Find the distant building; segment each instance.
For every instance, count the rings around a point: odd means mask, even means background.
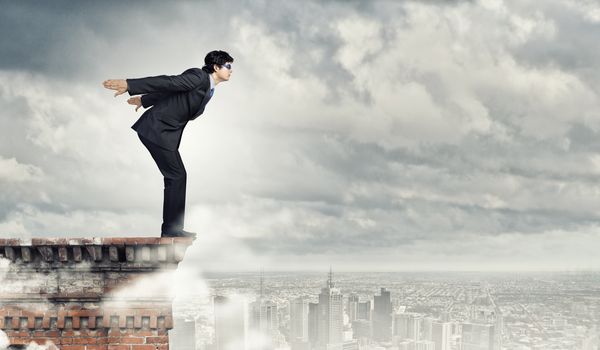
[[[391,341],[392,335],[392,316],[391,293],[384,288],[381,288],[381,295],[377,296],[374,296],[373,323],[373,339],[377,341],[387,342]]]
[[[348,298],[347,307],[346,309],[350,324],[351,323],[357,319],[358,319],[358,309],[359,299],[358,295],[354,294],[351,294]]]
[[[304,298],[300,297],[295,299],[290,300],[290,335],[289,337],[290,343],[304,343],[308,344],[309,334],[308,326],[309,308],[308,301]]]
[[[234,349],[245,350],[247,347],[247,342],[248,308],[245,300],[228,298],[223,296],[215,296],[213,300],[214,305],[215,329],[215,341],[214,345],[216,350],[227,350]]]
[[[435,343],[435,350],[450,350],[450,344],[452,333],[452,324],[448,322],[440,322],[434,321],[432,324],[431,339],[429,339]]]
[[[196,322],[192,319],[174,318],[174,328],[169,331],[169,345],[172,349],[183,350],[196,350],[196,335],[195,328]]]
[[[354,339],[360,339],[365,338],[370,339],[372,336],[372,326],[370,321],[368,320],[363,320],[359,319],[352,322],[353,338]]]
[[[343,296],[339,290],[334,287],[332,271],[330,272],[326,287],[322,289],[319,295],[318,314],[317,347],[326,349],[329,346],[336,346],[343,343]]]
[[[421,336],[420,340],[428,340],[428,341],[432,340],[432,329],[433,323],[435,319],[431,317],[426,317],[422,319]]]
[[[358,304],[357,309],[358,307],[357,319],[367,320],[371,320],[371,300],[364,302],[358,302]]]
[[[462,323],[462,350],[501,350],[495,347],[494,336],[494,326],[490,324]]]
[[[318,308],[318,303],[313,303],[309,303],[308,322],[308,334],[309,342],[312,348],[316,347],[318,340],[319,313]]]
[[[401,339],[410,339],[416,341],[421,340],[421,331],[423,320],[423,316],[419,314],[411,313],[400,313],[394,315],[394,321],[393,334]]]

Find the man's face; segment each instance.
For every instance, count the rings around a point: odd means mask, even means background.
[[[228,62],[220,67],[219,68],[216,64],[215,67],[215,72],[218,78],[222,81],[228,81],[232,73],[232,62]]]

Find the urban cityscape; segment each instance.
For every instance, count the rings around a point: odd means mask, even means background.
[[[178,299],[174,305],[175,326],[170,335],[173,349],[182,350],[387,350],[492,350],[559,349],[600,350],[600,272],[492,272],[336,273],[330,270],[322,273],[280,272],[209,274],[204,276],[211,294]]]

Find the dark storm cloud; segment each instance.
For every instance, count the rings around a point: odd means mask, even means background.
[[[188,45],[181,45],[178,51],[172,54],[184,55],[190,52],[194,46],[191,39],[194,34],[204,32],[209,35],[205,28],[217,28],[228,23],[210,15],[213,11],[218,12],[226,6],[222,3],[213,1],[199,2],[124,1],[58,1],[3,1],[0,16],[0,51],[2,55],[0,62],[0,69],[25,71],[47,75],[57,79],[77,80],[87,76],[99,69],[105,60],[124,61],[147,61],[149,52],[155,50],[159,52],[166,39],[159,34],[161,30],[167,31],[184,23],[177,37],[168,39],[185,40],[189,36]],[[124,51],[116,47],[121,47],[123,38],[128,38],[125,44],[131,51]],[[196,16],[196,20],[188,20],[190,16]],[[144,53],[141,48],[147,48]]]

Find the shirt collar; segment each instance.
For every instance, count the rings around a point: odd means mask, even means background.
[[[214,82],[213,77],[212,79],[212,74],[209,74],[210,88],[211,89],[213,89],[215,85]]]

